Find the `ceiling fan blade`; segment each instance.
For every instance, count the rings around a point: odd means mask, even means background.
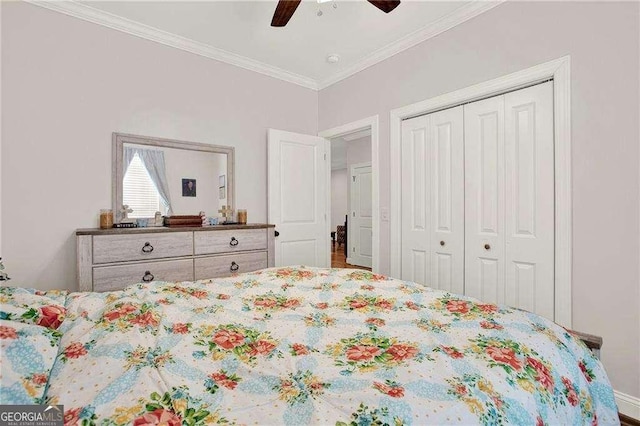
[[[368,0],[369,4],[370,3],[379,9],[386,13],[388,13],[394,10],[401,2],[398,0]]]
[[[272,19],[271,26],[276,27],[284,27],[288,22],[296,10],[301,1],[302,0],[280,0],[278,3]]]

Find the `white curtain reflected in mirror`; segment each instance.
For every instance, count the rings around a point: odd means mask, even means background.
[[[132,218],[154,217],[156,211],[160,211],[164,215],[172,215],[171,198],[166,174],[165,155],[163,151],[158,149],[150,149],[132,146],[124,146],[123,159],[124,176],[123,185],[123,203],[133,209]],[[135,162],[134,168],[131,166]]]

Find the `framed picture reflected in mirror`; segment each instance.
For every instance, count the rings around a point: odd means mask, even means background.
[[[182,181],[182,196],[185,197],[196,197],[196,179],[183,178]]]

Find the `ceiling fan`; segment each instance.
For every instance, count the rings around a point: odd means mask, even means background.
[[[301,1],[302,0],[279,0],[275,11],[273,17],[271,24],[272,27],[284,27],[288,22],[296,10]],[[400,0],[366,0],[379,9],[386,13],[392,12],[400,3]]]

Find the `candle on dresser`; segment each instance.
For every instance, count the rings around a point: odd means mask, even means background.
[[[238,209],[237,214],[237,220],[239,224],[246,224],[247,222],[247,210],[245,209]]]
[[[100,212],[100,228],[103,229],[108,229],[113,227],[113,211],[110,209],[101,209]]]

